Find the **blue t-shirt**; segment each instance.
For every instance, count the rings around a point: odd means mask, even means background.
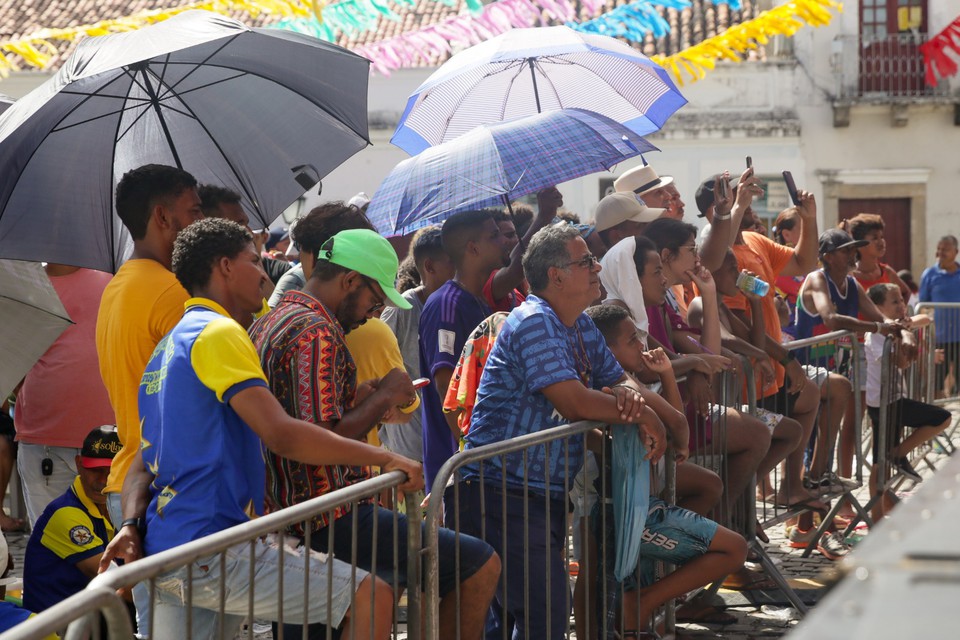
[[[86,588],[90,580],[76,565],[87,558],[101,554],[115,533],[112,525],[85,493],[78,475],[69,489],[49,504],[38,519],[26,547],[24,559],[24,607],[35,613],[39,613]]]
[[[540,392],[546,387],[569,380],[579,380],[592,390],[613,385],[623,377],[624,373],[593,322],[586,314],[581,314],[573,327],[565,327],[547,302],[533,294],[507,317],[488,358],[481,378],[466,448],[474,448],[569,423]],[[526,469],[523,462],[523,451],[505,456],[503,473],[508,484],[522,487],[525,468],[528,475],[528,486],[543,491],[546,486],[545,478],[549,475],[551,492],[564,492],[564,474],[569,471],[567,491],[582,462],[583,438],[576,437],[569,439],[569,449],[559,442],[549,446],[549,461],[544,445],[528,448]],[[501,458],[497,457],[487,462],[484,471],[485,480],[499,483]],[[467,467],[465,477],[477,476],[477,469]]]
[[[151,487],[152,497],[146,514],[147,528],[144,546],[147,555],[153,554],[241,523],[264,512],[265,471],[260,438],[231,408],[228,401],[237,393],[253,386],[268,386],[256,352],[247,332],[214,301],[195,297],[186,303],[186,312],[178,324],[158,344],[147,365],[139,390],[139,410],[141,418],[141,447],[144,464],[155,477]]]
[[[950,273],[936,264],[924,270],[920,281],[918,294],[920,302],[960,302],[960,269]],[[960,309],[952,308],[950,309],[935,309],[934,318],[937,344],[960,342]]]
[[[458,450],[458,445],[443,414],[442,399],[439,395],[434,377],[438,369],[446,367],[453,371],[468,338],[475,328],[493,312],[486,302],[464,289],[459,283],[450,280],[430,295],[423,308],[419,323],[420,375],[431,378],[431,384],[423,391],[421,408],[423,443],[423,466],[428,492],[439,469]]]

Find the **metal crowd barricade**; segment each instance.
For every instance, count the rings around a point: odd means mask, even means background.
[[[256,540],[273,535],[277,545],[293,552],[300,539],[284,531],[289,527],[301,524],[307,533],[303,545],[309,548],[311,539],[309,522],[317,515],[328,514],[332,517],[326,531],[331,545],[336,525],[332,518],[335,508],[350,505],[355,515],[357,505],[372,499],[376,501],[383,491],[394,491],[392,504],[398,504],[396,490],[407,478],[402,471],[394,471],[204,537],[112,570],[96,577],[85,590],[13,628],[1,636],[3,640],[34,640],[58,633],[67,640],[78,640],[100,637],[102,621],[111,640],[129,640],[133,635],[133,628],[126,606],[116,591],[142,582],[149,586],[152,610],[157,602],[157,578],[173,570],[188,566],[188,575],[185,591],[188,604],[193,595],[193,572],[189,570],[196,561],[218,555],[221,568],[225,566],[227,549],[249,543],[252,557]],[[408,600],[406,630],[409,638],[420,637],[421,630],[420,617],[421,590],[413,587],[421,584],[421,544],[420,527],[411,525],[408,529],[407,547],[402,549],[395,532],[391,543],[396,553],[406,553],[408,558]],[[253,622],[256,617],[256,574],[252,565],[249,578],[251,586],[247,611],[247,638],[254,638]],[[407,517],[411,523],[418,523],[422,516],[419,503],[413,496],[406,496]],[[224,578],[222,570],[218,597],[220,605],[218,623],[220,638],[224,638]],[[298,609],[288,604],[280,604],[275,639],[283,637],[284,612]],[[306,619],[310,599],[308,573],[304,571],[304,600],[300,617]],[[188,607],[186,627],[181,637],[188,638],[193,635],[192,616]],[[399,595],[399,579],[394,565],[390,582],[395,595]],[[284,569],[280,562],[278,599],[283,603]],[[400,622],[394,608],[394,637],[398,636]],[[352,559],[356,567],[357,539],[354,533]],[[328,575],[328,609],[330,608],[332,571]],[[301,634],[292,636],[308,638],[308,626],[304,623]],[[310,565],[310,554],[302,553],[307,571]],[[332,638],[333,627],[326,627],[326,638]],[[377,536],[374,526],[374,547]],[[394,526],[398,512],[394,511]],[[351,611],[356,602],[351,599]],[[381,577],[387,572],[379,569]]]
[[[816,383],[820,390],[820,403],[814,420],[811,440],[801,444],[808,448],[804,460],[804,473],[808,474],[816,447],[814,441],[819,446],[820,463],[832,479],[808,478],[807,491],[814,491],[820,501],[833,501],[833,505],[822,518],[806,545],[802,557],[808,557],[817,546],[821,538],[832,526],[834,519],[844,504],[848,504],[860,518],[873,524],[852,492],[863,486],[862,423],[864,414],[859,390],[861,372],[856,363],[860,360],[862,347],[853,332],[835,331],[810,338],[792,341],[782,345],[801,362],[806,363],[807,383]],[[830,381],[829,374],[838,373],[840,362],[844,362],[845,376],[849,381],[853,392],[848,401],[854,404],[854,479],[838,480],[835,471],[839,426],[843,413],[833,400],[827,385],[844,383]],[[761,503],[761,525],[768,528],[795,518],[811,510],[803,505],[783,505],[765,496]],[[790,478],[784,478],[779,466],[772,471],[774,495],[783,490],[786,495],[796,494]],[[774,411],[792,419],[791,407],[777,405]],[[831,428],[837,431],[826,440],[822,440]]]
[[[586,451],[587,434],[595,429],[608,434],[610,425],[581,421],[463,451],[449,459],[437,474],[426,513],[426,524],[423,551],[425,555],[424,628],[426,638],[439,638],[439,563],[437,543],[440,525],[462,534],[460,509],[462,492],[469,490],[462,472],[466,465],[476,465],[477,473],[468,480],[479,484],[481,531],[472,534],[487,540],[491,534],[485,524],[487,513],[502,518],[502,529],[495,533],[503,539],[523,535],[525,551],[530,543],[529,514],[531,505],[542,504],[547,523],[554,508],[563,508],[565,523],[569,517],[568,499],[588,501],[590,477],[577,481],[582,457],[571,451],[571,444]],[[522,575],[525,611],[530,612],[529,597],[532,589],[544,589],[546,608],[545,615],[546,637],[570,637],[570,613],[573,609],[573,600],[567,587],[563,607],[563,630],[552,628],[551,580],[560,579],[569,587],[569,553],[566,539],[555,548],[550,537],[549,523],[545,528],[545,556],[559,551],[563,557],[564,577],[552,576],[547,563],[547,575],[532,575],[526,557],[520,566],[515,566],[506,553],[501,554],[501,585],[496,593],[502,603],[507,601],[507,584]],[[616,582],[607,563],[599,562],[595,568],[589,554],[582,551],[578,579],[589,585],[599,577],[596,594],[598,612],[593,611],[591,598],[587,596],[580,623],[590,638],[612,638],[617,620],[623,620],[623,604],[626,593]],[[564,479],[563,503],[558,507],[558,496],[535,486],[540,480],[549,485],[549,468],[532,475],[528,462],[531,450],[542,447],[547,457],[562,466]],[[524,475],[522,488],[507,484],[505,474],[493,475],[495,467],[504,468],[508,456],[522,456]],[[611,489],[604,470],[607,466],[606,446],[596,459],[599,476],[596,503],[602,507],[607,502]],[[522,498],[522,518],[508,519],[508,498]],[[599,511],[602,532],[613,531],[614,527],[604,508]],[[510,624],[502,623],[503,638],[510,637]],[[530,619],[528,615],[525,619],[525,637],[532,637],[529,631]],[[458,587],[455,595],[458,611],[462,603]],[[630,622],[630,628],[639,628],[639,618]],[[581,548],[588,549],[589,539],[583,539]],[[563,530],[568,533],[571,527],[567,522]],[[603,546],[598,539],[598,554]],[[580,514],[588,516],[589,508]],[[581,524],[574,521],[572,529]],[[492,494],[500,494],[496,501]]]
[[[917,313],[926,313],[933,312],[934,323],[920,333],[921,356],[926,360],[925,370],[926,393],[919,397],[925,402],[956,409],[960,400],[960,303],[947,303],[921,302],[917,307]],[[955,421],[943,438],[937,439],[948,452],[952,452],[953,437],[960,428],[960,418],[954,410]]]

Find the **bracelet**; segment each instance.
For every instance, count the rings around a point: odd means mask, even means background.
[[[713,221],[723,221],[728,220],[732,218],[732,214],[733,213],[729,212],[725,215],[714,215],[713,219],[715,220]]]
[[[792,361],[796,359],[792,351],[787,351],[787,355],[783,358],[778,361],[782,366],[786,366]]]

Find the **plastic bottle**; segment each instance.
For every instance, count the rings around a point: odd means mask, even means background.
[[[770,284],[757,277],[749,275],[743,272],[738,275],[736,286],[746,293],[751,293],[764,298],[770,290]]]

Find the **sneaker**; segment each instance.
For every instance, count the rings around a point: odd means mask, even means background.
[[[795,526],[789,528],[788,534],[787,536],[790,548],[804,549],[808,547],[814,536],[816,530],[812,528],[810,530],[804,531]]]
[[[923,478],[912,466],[906,457],[902,457],[894,460],[894,466],[900,474],[918,483],[922,482]]]
[[[830,560],[835,561],[842,558],[849,553],[849,548],[844,542],[841,536],[838,532],[827,532],[821,538],[817,546],[818,551],[825,557]]]

